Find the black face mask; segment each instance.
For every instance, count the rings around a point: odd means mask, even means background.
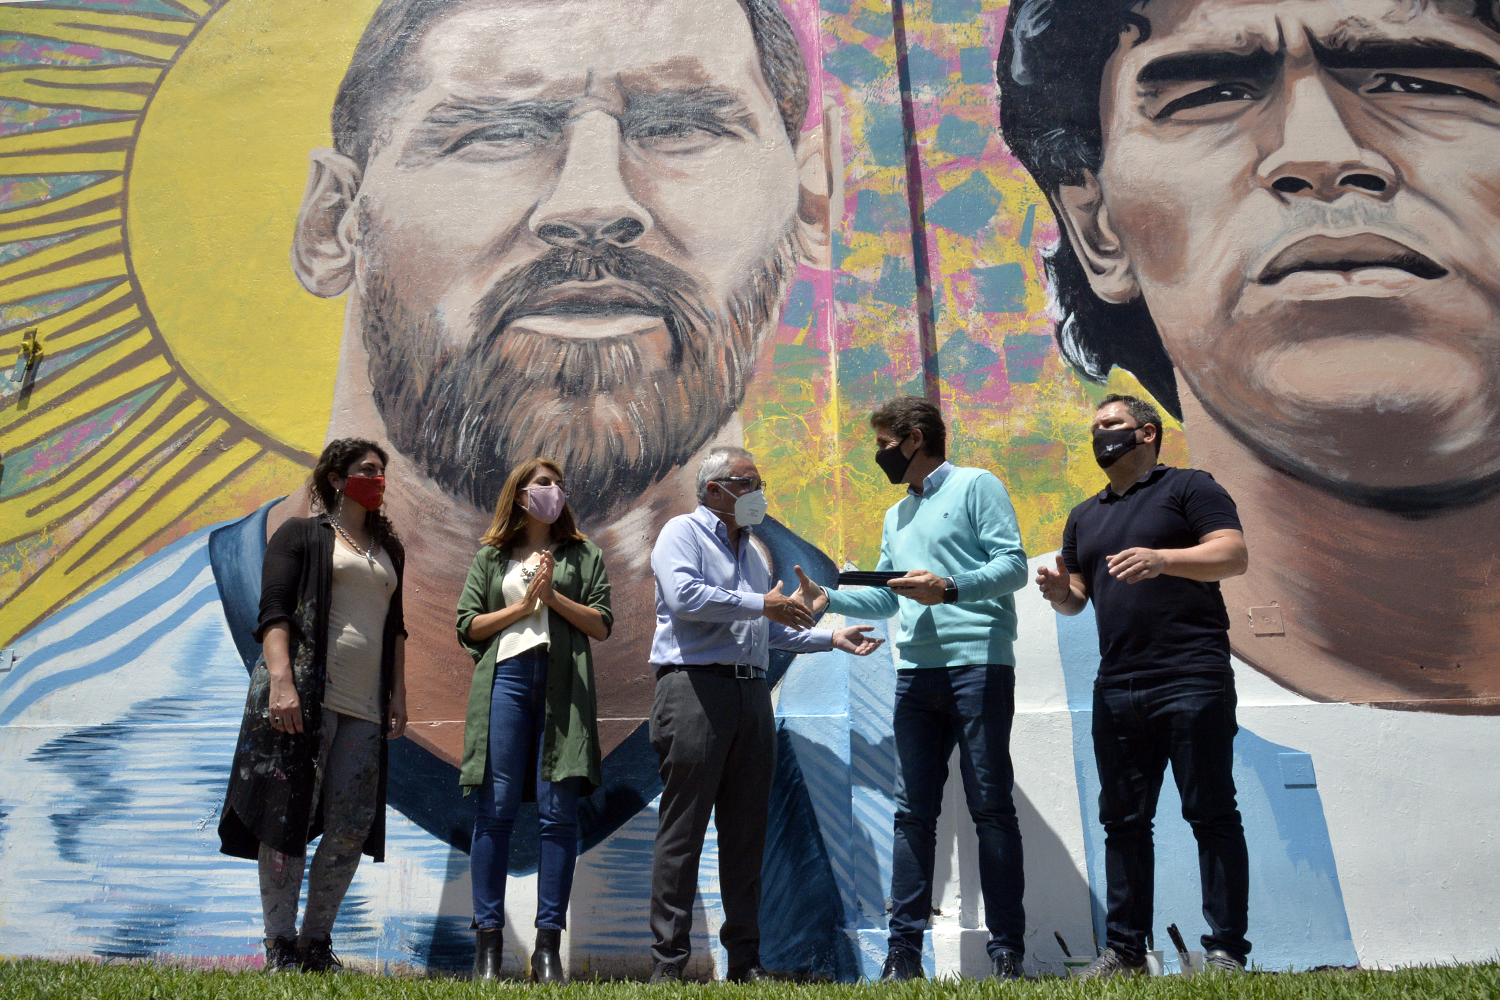
[[[915,451],[911,457],[903,455],[901,447],[904,440],[891,447],[877,450],[875,457],[876,463],[885,473],[892,484],[900,484],[915,456]]]
[[[1101,429],[1093,431],[1093,449],[1096,460],[1101,468],[1106,469],[1140,444],[1135,437],[1138,428],[1120,428],[1116,429]]]

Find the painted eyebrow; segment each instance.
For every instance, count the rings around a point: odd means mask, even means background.
[[[1137,83],[1143,85],[1242,78],[1263,78],[1273,75],[1281,60],[1281,54],[1258,49],[1252,52],[1206,51],[1193,51],[1164,55],[1146,64],[1138,73]]]
[[[1335,47],[1324,46],[1315,39],[1309,39],[1320,63],[1330,69],[1394,70],[1399,69],[1477,69],[1500,70],[1500,62],[1477,51],[1436,39],[1354,39]]]
[[[668,88],[656,90],[628,92],[624,117],[632,123],[648,123],[654,120],[689,121],[710,130],[726,130],[729,126],[739,127],[758,139],[754,116],[739,93],[731,89],[719,86],[706,85],[690,88]]]
[[[550,121],[560,124],[565,121],[575,101],[569,100],[544,100],[534,99],[512,100],[496,98],[462,99],[449,98],[435,105],[424,118],[423,124],[447,127],[486,123],[501,119],[525,117]]]

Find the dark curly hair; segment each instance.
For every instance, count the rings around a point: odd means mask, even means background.
[[[904,395],[886,401],[873,411],[869,419],[873,429],[886,431],[904,440],[913,430],[922,430],[924,437],[922,449],[927,456],[935,458],[946,458],[947,429],[939,408],[924,397]]]
[[[383,464],[388,464],[388,453],[378,444],[367,439],[355,438],[340,438],[326,445],[312,473],[307,488],[311,507],[314,512],[322,511],[332,516],[337,512],[341,494],[335,491],[328,479],[331,473],[346,479],[352,467],[372,451],[379,456]],[[400,550],[400,541],[392,524],[381,510],[365,512],[365,527],[378,546],[389,551]]]
[[[1100,100],[1104,68],[1129,31],[1136,45],[1150,37],[1150,22],[1139,12],[1150,0],[1011,0],[996,69],[1002,138],[1042,189],[1059,218],[1058,188],[1084,183],[1086,171],[1097,174],[1104,158]],[[1060,230],[1059,244],[1044,256],[1048,280],[1062,314],[1055,331],[1062,355],[1085,377],[1102,384],[1113,365],[1129,370],[1175,418],[1182,418],[1173,369],[1143,298],[1124,304],[1109,304],[1095,296],[1065,230]],[[1476,0],[1474,18],[1500,33],[1500,0]]]

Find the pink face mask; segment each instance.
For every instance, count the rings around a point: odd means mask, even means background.
[[[554,523],[560,515],[566,503],[567,497],[560,487],[556,486],[527,487],[528,498],[528,512],[542,522],[549,524]]]

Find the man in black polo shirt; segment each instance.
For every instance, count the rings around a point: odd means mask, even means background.
[[[1248,555],[1233,499],[1207,472],[1158,465],[1163,424],[1154,406],[1130,396],[1107,395],[1092,423],[1095,455],[1110,485],[1071,511],[1056,569],[1041,567],[1036,582],[1059,614],[1077,615],[1093,600],[1102,656],[1095,687],[1092,732],[1101,787],[1100,818],[1105,830],[1107,897],[1106,949],[1083,975],[1097,978],[1143,971],[1147,936],[1152,926],[1154,862],[1152,823],[1168,760],[1198,845],[1205,917],[1212,933],[1201,937],[1208,968],[1242,972],[1247,954],[1248,858],[1232,775],[1236,699],[1228,635],[1229,621],[1217,581],[1246,572]]]

